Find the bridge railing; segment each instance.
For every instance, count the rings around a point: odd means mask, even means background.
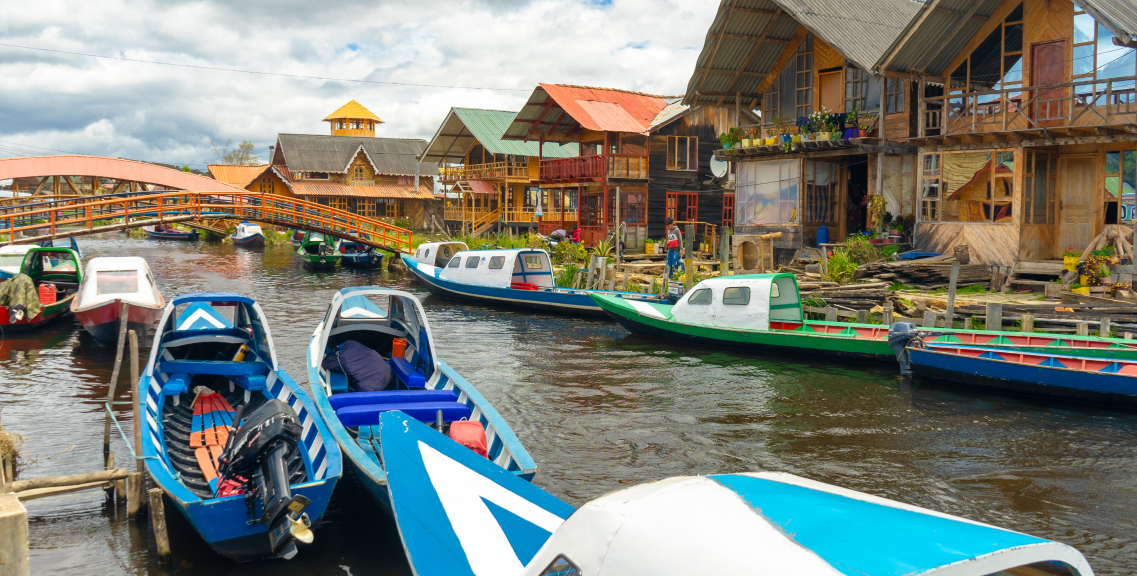
[[[29,240],[16,235],[30,231],[35,236],[51,237],[81,233],[94,233],[138,227],[164,222],[210,219],[238,219],[315,231],[338,237],[354,236],[358,242],[391,251],[409,253],[412,248],[411,232],[376,219],[294,198],[270,194],[174,191],[101,199],[86,202],[40,203],[24,207],[14,206],[0,212],[0,244]],[[70,229],[64,234],[58,230],[64,227],[81,227],[81,231]]]

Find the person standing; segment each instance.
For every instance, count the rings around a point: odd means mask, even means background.
[[[622,221],[617,228],[617,233],[618,253],[620,258],[623,259],[626,237],[627,228],[626,221]]]
[[[571,241],[575,244],[580,244],[581,232],[580,228],[578,224],[574,224],[573,228],[571,232]]]
[[[683,267],[680,252],[683,241],[682,233],[680,229],[674,222],[673,218],[669,217],[665,219],[666,240],[665,245],[667,249],[666,269],[666,274],[667,280],[670,280],[674,271]]]

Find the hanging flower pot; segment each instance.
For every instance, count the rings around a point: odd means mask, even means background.
[[[741,145],[743,148],[747,148],[752,147],[752,139],[750,138],[743,138],[741,141]]]
[[[772,137],[768,137],[765,141],[766,146],[772,146],[777,145],[779,139],[775,136],[770,136]]]

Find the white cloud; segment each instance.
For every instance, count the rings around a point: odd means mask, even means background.
[[[517,110],[538,81],[600,86],[663,94],[682,94],[718,3],[714,0],[616,0],[612,2],[479,0],[417,0],[410,2],[254,2],[119,0],[38,0],[34,2],[5,2],[0,11],[2,43],[182,64],[333,78],[409,83],[512,88],[520,91],[429,88],[290,78],[135,63],[0,47],[0,156],[22,155],[10,142],[60,150],[173,163],[203,164],[213,160],[209,141],[252,139],[263,154],[279,132],[327,133],[322,118],[353,97],[387,122],[378,129],[379,136],[430,138],[451,106]]]

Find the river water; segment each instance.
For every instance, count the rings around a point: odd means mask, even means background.
[[[345,270],[315,274],[304,271],[289,245],[269,246],[261,253],[218,243],[159,242],[109,235],[80,239],[86,256],[141,256],[147,259],[166,298],[193,291],[236,291],[256,298],[267,312],[281,364],[297,381],[305,381],[304,350],[334,291],[347,286],[376,285],[407,289],[423,298],[441,357],[475,385],[507,420],[540,467],[535,483],[575,506],[622,487],[672,476],[762,470],[784,471],[1070,544],[1086,554],[1098,575],[1137,574],[1137,414],[1098,408],[1045,403],[901,381],[892,366],[868,367],[815,360],[747,356],[662,342],[630,334],[612,322],[534,315],[456,303],[430,296],[407,275]],[[213,554],[172,507],[166,507],[174,549],[171,565],[158,566],[146,525],[128,521],[124,508],[105,504],[101,491],[88,491],[28,502],[32,574],[274,574],[410,574],[394,526],[346,472],[313,543],[294,560],[231,564]],[[86,472],[100,469],[104,402],[115,352],[92,341],[70,318],[33,333],[5,335],[0,346],[0,419],[7,430],[27,437],[23,456],[34,461],[23,477]],[[118,466],[131,466],[126,445],[115,437]],[[129,431],[129,405],[118,414]],[[77,339],[82,353],[70,355]]]

